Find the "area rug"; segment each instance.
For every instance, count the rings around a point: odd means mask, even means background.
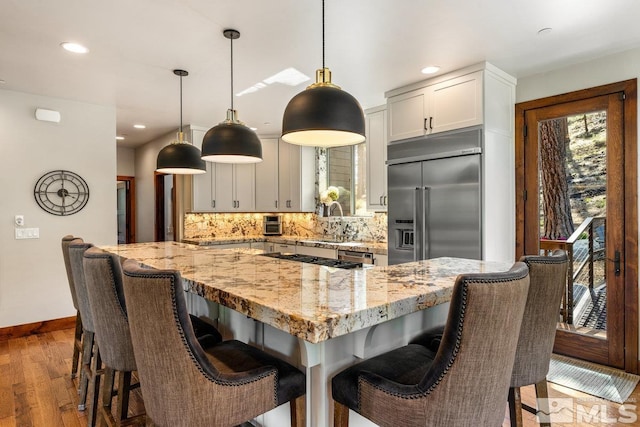
[[[547,377],[548,381],[617,403],[625,403],[640,380],[640,376],[627,373],[623,371],[559,355],[552,354],[549,371]]]

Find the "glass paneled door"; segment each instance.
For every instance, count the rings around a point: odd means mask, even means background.
[[[633,182],[625,182],[625,166],[624,97],[622,91],[586,97],[523,110],[521,118],[525,137],[517,155],[522,161],[518,168],[518,189],[522,191],[522,200],[518,200],[519,220],[517,254],[548,253],[555,249],[567,250],[570,262],[564,298],[558,314],[558,329],[554,350],[555,352],[625,369],[625,253],[629,246],[625,244],[625,232],[637,233],[637,216],[635,230],[624,229],[628,223],[625,195],[629,185],[635,186],[635,164]]]

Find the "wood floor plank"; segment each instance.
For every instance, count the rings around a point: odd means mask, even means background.
[[[77,427],[86,426],[87,422],[86,414],[77,410],[78,399],[77,388],[77,381],[70,378],[71,359],[73,350],[73,328],[0,341],[0,427]],[[549,383],[549,398],[571,398],[589,411],[595,404],[599,414],[588,419],[584,418],[566,423],[553,423],[552,427],[584,427],[623,426],[627,425],[640,426],[640,421],[605,423],[600,417],[603,410],[610,417],[619,415],[618,409],[620,405],[551,383]],[[144,406],[140,389],[131,392],[130,415],[144,413]],[[535,391],[533,386],[521,388],[522,402],[535,407]],[[523,427],[539,427],[535,416],[525,411],[523,415]],[[640,387],[636,387],[629,400],[633,405],[640,401]],[[509,427],[508,411],[505,403],[505,415],[503,427]]]

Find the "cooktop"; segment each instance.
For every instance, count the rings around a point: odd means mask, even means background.
[[[266,253],[262,255],[274,258],[289,260],[308,263],[325,266],[348,269],[361,268],[363,263],[361,263],[350,261],[335,259],[306,255],[282,253],[277,252],[275,253]]]

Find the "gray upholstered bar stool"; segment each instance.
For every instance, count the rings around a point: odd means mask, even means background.
[[[549,256],[524,256],[520,260],[526,264],[530,271],[530,277],[531,283],[519,339],[509,393],[509,405],[511,426],[522,426],[522,407],[536,414],[535,408],[521,404],[520,387],[534,384],[541,412],[548,414],[550,409],[546,404],[548,396],[546,376],[548,371],[555,338],[558,315],[567,279],[568,261],[567,252],[560,250],[556,250]],[[541,426],[550,426],[550,424],[543,422]]]
[[[69,246],[72,241],[77,240],[77,243],[81,243],[84,241],[71,235],[67,235],[62,238],[61,243],[64,263],[73,304],[73,305],[77,312],[76,316],[73,351],[72,362],[71,377],[72,379],[76,377],[80,360],[82,353],[82,337],[83,331],[81,314],[78,306],[74,282],[70,264],[69,253]]]
[[[89,386],[92,390],[92,402],[90,402],[90,410],[87,419],[88,425],[92,427],[95,426],[97,410],[99,387],[99,377],[102,373],[101,368],[101,361],[99,348],[95,339],[95,325],[90,307],[90,303],[87,291],[84,271],[83,260],[84,253],[94,245],[91,244],[72,241],[69,246],[69,251],[70,263],[76,292],[77,300],[83,323],[83,350],[82,365],[83,375],[81,376],[80,395],[78,410],[85,410]]]
[[[102,401],[98,413],[100,424],[105,423],[110,426],[119,425],[124,421],[130,423],[137,420],[142,423],[145,415],[127,419],[132,372],[136,370],[136,366],[128,323],[122,283],[122,271],[119,258],[93,246],[84,253],[84,270],[88,295],[101,359],[105,367],[104,381],[102,387]],[[118,380],[116,420],[111,412],[114,387],[114,380],[117,373]]]
[[[203,349],[195,337],[187,311],[181,277],[177,271],[143,268],[132,259],[123,263],[125,297],[133,347],[147,416],[155,425],[176,427],[227,426],[240,424],[287,402],[291,403],[291,424],[296,427],[305,425],[305,401],[306,383],[304,374],[291,365],[256,348],[238,341],[226,341]]]
[[[507,397],[516,348],[529,285],[528,269],[524,263],[516,263],[509,271],[500,273],[466,274],[458,277],[454,286],[447,320],[441,345],[435,353],[420,344],[411,344],[361,362],[344,370],[332,379],[332,393],[334,401],[334,426],[347,426],[349,422],[349,408],[381,426],[437,426],[446,427],[457,426],[482,427],[501,426],[504,416],[504,403]]]
[[[537,409],[521,404],[520,387],[534,384],[539,403],[544,405],[548,396],[546,377],[553,348],[559,311],[565,287],[568,267],[568,258],[565,251],[556,250],[549,256],[524,256],[519,260],[528,266],[530,274],[530,286],[517,347],[508,398],[511,426],[522,426],[522,407],[535,414]],[[442,338],[443,328],[439,327],[422,334],[410,342],[423,345],[432,351],[436,351]],[[537,408],[548,415],[549,411],[548,407]],[[548,427],[549,423],[540,423]]]

